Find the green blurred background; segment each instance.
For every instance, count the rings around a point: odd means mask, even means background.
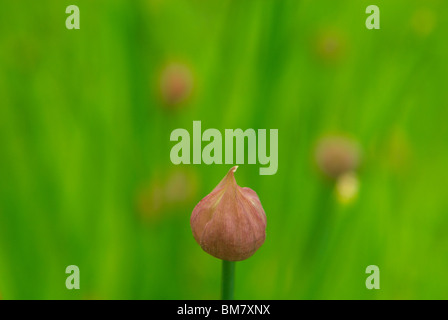
[[[365,0],[151,1],[147,0],[87,1],[2,1],[0,13],[0,298],[5,299],[220,299],[220,261],[203,252],[194,240],[188,223],[195,204],[212,190],[229,169],[229,165],[172,165],[170,159],[170,132],[178,127],[192,131],[192,120],[202,120],[202,128],[279,129],[279,171],[273,176],[259,176],[259,165],[241,165],[236,175],[239,184],[256,190],[268,216],[267,241],[253,257],[237,264],[235,297],[239,299],[448,299],[448,156],[447,23],[448,5],[446,1]],[[316,161],[316,147],[323,136],[348,136],[360,146],[360,166],[352,171],[349,202],[338,194],[339,179],[326,178]],[[381,30],[367,30],[365,8],[373,3],[381,8]],[[378,264],[381,274],[381,290],[366,290],[366,266]],[[80,267],[81,290],[67,290],[65,268],[73,264]],[[73,3],[80,7],[80,30],[67,30],[65,8]]]

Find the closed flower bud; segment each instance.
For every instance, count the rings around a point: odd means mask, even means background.
[[[193,211],[190,222],[195,240],[199,243],[203,250],[215,257],[223,260],[232,261],[237,261],[244,260],[253,255],[264,242],[265,238],[266,220],[266,216],[256,192],[249,188],[242,188],[237,185],[234,176],[237,166],[234,166],[228,173],[220,183],[216,186],[214,190],[197,204]]]

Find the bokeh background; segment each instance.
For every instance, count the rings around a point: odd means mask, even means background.
[[[173,165],[170,161],[170,132],[178,127],[192,131],[192,120],[201,120],[203,128],[279,129],[279,170],[274,176],[259,176],[259,165],[241,165],[235,176],[239,184],[257,191],[268,217],[267,241],[253,257],[236,265],[236,299],[448,299],[448,153],[447,26],[448,2],[441,0],[365,0],[203,1],[121,0],[2,1],[0,13],[0,298],[5,299],[220,299],[220,261],[204,253],[193,239],[188,219],[196,203],[211,191],[229,169],[230,165]],[[81,268],[81,290],[65,289],[65,267],[74,264]],[[373,3],[381,8],[381,30],[367,30],[365,8]],[[80,30],[66,30],[66,6],[73,4],[80,6]],[[366,290],[366,266],[379,265],[381,290]]]

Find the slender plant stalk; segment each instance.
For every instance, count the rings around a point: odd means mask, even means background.
[[[234,284],[235,266],[235,262],[231,261],[222,260],[222,300],[233,300],[234,294]]]

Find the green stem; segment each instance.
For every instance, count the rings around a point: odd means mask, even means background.
[[[234,292],[234,282],[235,266],[235,262],[231,261],[222,260],[222,300],[233,300]]]

